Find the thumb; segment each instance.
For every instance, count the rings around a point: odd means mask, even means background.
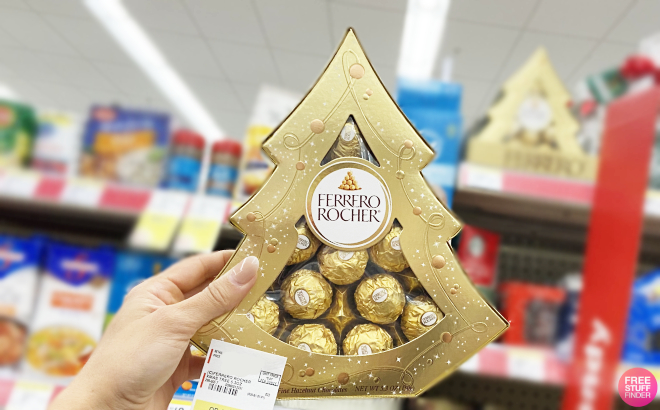
[[[208,287],[194,296],[186,300],[171,306],[186,319],[183,323],[187,322],[195,331],[212,320],[232,310],[244,298],[255,283],[259,262],[255,256],[249,256],[219,278],[210,283]]]

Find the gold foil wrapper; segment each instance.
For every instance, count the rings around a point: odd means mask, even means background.
[[[401,327],[403,332],[408,339],[412,340],[420,336],[428,331],[443,318],[443,314],[435,303],[428,296],[418,296],[408,302],[404,308],[401,320]]]
[[[409,267],[409,265],[404,256],[400,246],[399,237],[401,233],[401,227],[393,226],[390,232],[386,235],[382,241],[370,248],[371,257],[374,263],[387,271],[396,272],[400,272]]]
[[[331,282],[338,285],[345,285],[353,283],[360,279],[363,275],[368,261],[368,253],[364,250],[359,250],[354,252],[337,250],[327,246],[323,246],[319,252],[318,257],[319,268],[322,275]]]
[[[342,129],[335,145],[330,152],[330,158],[334,160],[334,159],[346,157],[362,157],[362,151],[360,143],[360,135],[357,127],[351,122],[347,122]]]
[[[320,324],[303,324],[293,329],[290,334],[287,341],[290,344],[304,351],[324,354],[335,355],[337,354],[337,344],[334,336],[331,330]]]
[[[343,353],[346,355],[365,355],[379,353],[393,348],[393,341],[391,336],[385,330],[378,326],[371,324],[362,324],[354,327],[345,337],[343,343]]]
[[[362,316],[372,322],[380,324],[388,324],[394,322],[402,313],[405,303],[405,298],[402,286],[392,275],[386,274],[379,274],[372,277],[364,279],[358,286],[355,293],[355,299],[358,310]]]
[[[320,244],[320,242],[307,227],[307,224],[303,224],[295,229],[298,231],[298,239],[296,248],[285,265],[291,265],[303,262],[311,258],[317,250]]]
[[[325,312],[331,304],[333,292],[331,285],[317,272],[305,269],[302,269],[295,272],[286,278],[282,285],[282,300],[285,310],[293,317],[299,319],[315,319]]]
[[[255,303],[255,304],[252,308],[245,316],[263,330],[272,335],[276,330],[279,324],[279,308],[277,304],[263,296]]]

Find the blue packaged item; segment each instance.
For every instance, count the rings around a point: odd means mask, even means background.
[[[205,142],[204,138],[200,135],[187,130],[178,130],[174,135],[172,139],[172,145],[166,169],[165,188],[194,192],[197,190],[201,173]]]
[[[23,373],[27,379],[57,384],[65,384],[81,370],[96,347],[102,333],[110,286],[109,284],[113,274],[115,253],[111,248],[90,248],[60,244],[50,243],[46,250],[45,273],[42,277],[37,307],[28,338]]]
[[[4,366],[12,366],[18,363],[24,355],[25,341],[35,302],[39,277],[39,269],[42,256],[43,242],[42,238],[33,238],[25,239],[0,234],[0,334],[2,338],[0,353],[0,369]]]
[[[159,273],[175,263],[176,259],[131,252],[119,252],[116,257],[114,276],[107,310],[106,321],[106,326],[118,311],[123,303],[124,298],[128,292],[140,283],[154,275]]]
[[[223,140],[213,143],[206,194],[229,198],[233,197],[236,182],[238,175],[238,167],[242,151],[242,147],[240,143],[230,140]]]
[[[169,409],[177,410],[182,409],[180,410],[188,409],[192,402],[198,385],[198,381],[187,381],[182,384],[177,390],[174,395],[170,405]],[[188,406],[186,407],[176,407],[178,406]]]
[[[624,362],[648,366],[660,366],[660,270],[656,270],[636,280],[633,286],[633,292],[624,344],[621,358]]]
[[[460,155],[462,128],[462,117],[460,111],[462,88],[460,84],[443,82],[435,80],[416,80],[398,79],[398,95],[397,102],[401,109],[413,125],[431,146],[437,155],[422,172],[427,181],[442,188],[446,194],[446,198],[440,198],[447,206],[451,207],[456,181]]]
[[[100,178],[113,181],[150,187],[160,186],[163,175],[163,169],[169,141],[169,115],[160,113],[127,109],[114,106],[93,106],[83,134],[83,148],[80,159],[79,172],[82,176]]]

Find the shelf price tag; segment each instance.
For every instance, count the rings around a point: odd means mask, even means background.
[[[186,192],[156,190],[152,192],[149,202],[138,220],[129,240],[131,246],[137,248],[159,251],[165,251],[169,246],[175,234],[180,221],[188,205],[190,196]]]
[[[48,384],[23,381],[17,381],[14,387],[5,408],[7,410],[24,410],[28,409],[33,410],[46,410],[50,402],[54,392],[54,386]]]
[[[208,252],[212,251],[215,244],[222,225],[227,219],[230,202],[228,199],[220,197],[206,196],[199,195],[192,198],[188,211],[185,216],[173,247],[174,253],[195,253]]]
[[[68,204],[90,207],[98,207],[104,187],[103,183],[99,181],[87,179],[72,179],[67,182],[60,196],[60,202]]]
[[[14,197],[25,198],[32,198],[39,182],[39,175],[33,172],[21,170],[10,170],[2,175],[0,179],[0,194]]]
[[[167,410],[191,410],[192,403],[188,401],[180,400],[176,400],[176,399],[171,401],[169,405]]]
[[[273,409],[287,358],[216,340],[212,340],[209,351],[195,395],[191,410],[269,410]]]

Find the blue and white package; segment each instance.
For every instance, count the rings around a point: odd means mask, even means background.
[[[460,156],[462,128],[462,117],[460,111],[462,88],[460,84],[443,82],[435,80],[414,80],[398,79],[398,105],[413,125],[431,146],[436,154],[432,162],[428,164],[422,173],[428,182],[442,188],[446,194],[446,198],[440,198],[447,206],[451,206],[454,193]]]
[[[25,363],[23,370],[27,378],[58,384],[65,384],[71,380],[85,364],[101,338],[111,279],[114,271],[115,252],[108,248],[88,248],[51,243],[46,248],[45,274],[42,279],[38,299],[38,303],[27,344]]]
[[[80,157],[79,172],[82,176],[98,178],[124,183],[152,187],[160,186],[163,175],[164,162],[169,142],[169,128],[170,118],[168,114],[123,108],[116,106],[92,106],[83,135],[82,153]]]
[[[39,278],[39,269],[42,256],[43,242],[42,238],[19,238],[0,234],[0,347],[0,369],[4,366],[12,366],[18,363],[23,356],[27,331],[33,312]]]
[[[624,362],[649,366],[660,366],[660,270],[656,270],[636,280],[633,286],[633,292],[622,356]]]
[[[159,273],[175,263],[177,259],[132,252],[119,252],[116,257],[115,266],[115,270],[109,300],[106,319],[106,326],[118,311],[123,303],[124,298],[128,292],[140,283],[154,275]]]

